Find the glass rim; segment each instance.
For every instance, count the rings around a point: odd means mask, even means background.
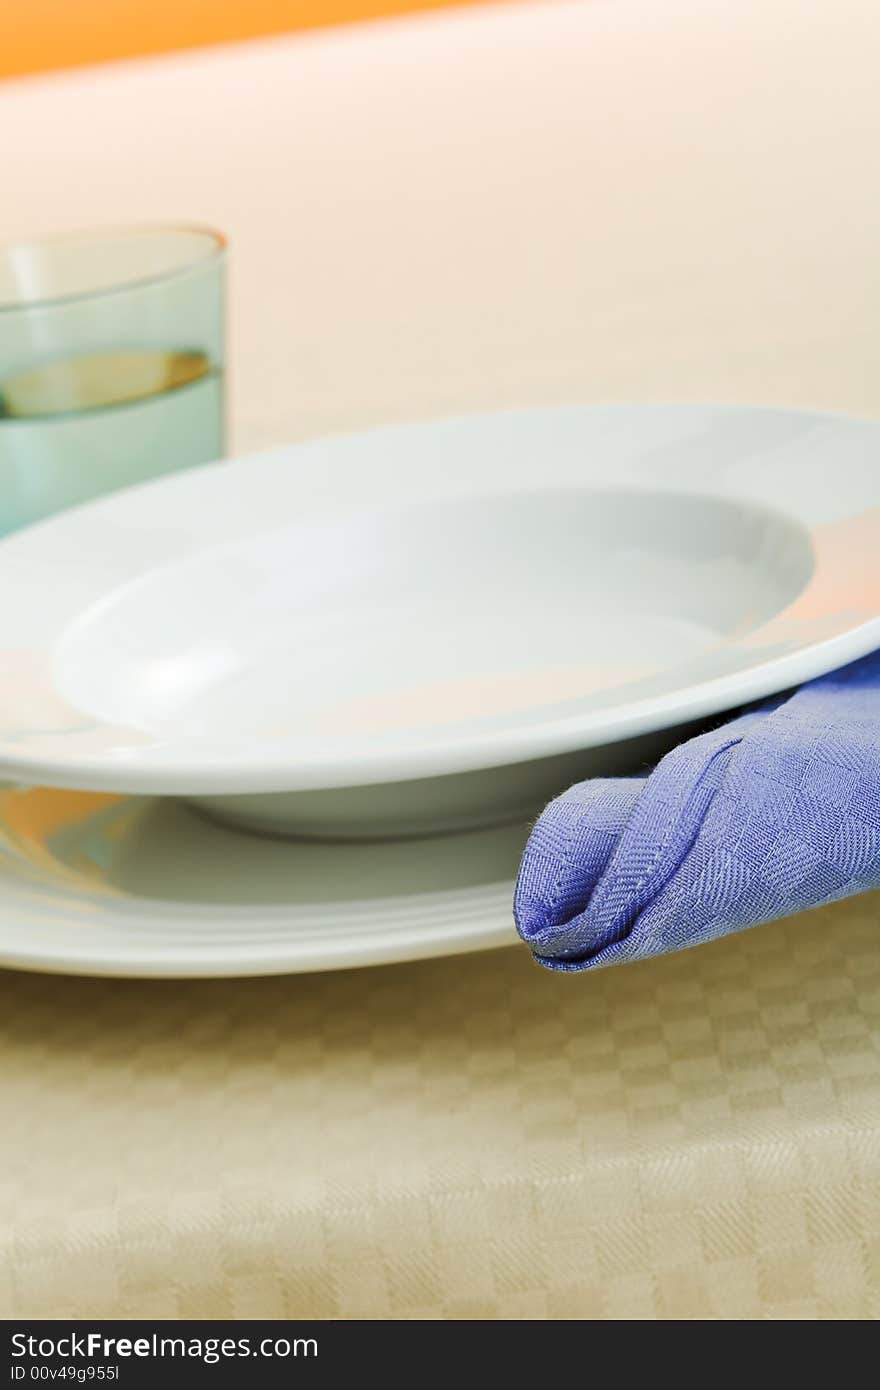
[[[229,245],[224,234],[204,224],[190,223],[144,223],[96,227],[44,235],[31,238],[23,237],[0,242],[0,257],[17,248],[34,248],[110,239],[121,239],[184,233],[202,238],[210,244],[202,253],[168,269],[103,286],[28,300],[0,300],[0,314],[34,311],[121,294],[164,283],[188,275],[201,266],[215,260],[222,261]]]

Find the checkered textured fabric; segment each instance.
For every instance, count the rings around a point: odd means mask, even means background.
[[[880,886],[880,654],[876,653],[675,748],[647,778],[597,779],[574,786],[550,804],[536,824],[525,851],[516,892],[515,914],[519,932],[542,964],[557,970],[582,970],[662,954]]]

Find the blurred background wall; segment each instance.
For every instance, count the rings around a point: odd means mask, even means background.
[[[314,27],[473,3],[475,0],[0,0],[0,77],[236,40]]]

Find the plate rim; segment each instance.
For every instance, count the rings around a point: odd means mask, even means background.
[[[95,904],[98,896],[57,887],[54,902],[47,903],[44,882],[8,879],[0,866],[0,968],[47,973],[126,978],[231,978],[329,972],[482,952],[521,945],[513,920],[513,879],[454,890],[435,890],[385,899],[350,899],[334,906],[338,920],[324,942],[320,938],[320,923],[311,923],[308,937],[296,939],[297,915],[309,915],[301,904],[273,905],[274,927],[289,926],[290,939],[256,941],[248,939],[266,906],[240,904],[241,934],[227,941],[193,940],[178,946],[168,934],[154,943],[131,934],[132,916],[113,909],[114,896],[104,896],[99,920],[89,917],[94,936],[72,934],[70,921]],[[221,904],[194,904],[178,900],[156,901],[138,898],[140,922],[159,916],[169,933],[193,910],[202,920]],[[378,922],[355,932],[357,910],[368,902],[375,905]],[[408,916],[408,905],[421,898],[423,907],[435,908],[426,924]],[[383,902],[396,905],[397,931],[382,925],[389,915],[380,911]],[[352,920],[346,936],[345,912],[351,912]],[[450,899],[448,921],[443,912],[445,898]],[[323,904],[330,921],[334,904]]]
[[[495,869],[483,882],[441,882],[426,889],[413,885],[395,893],[382,878],[352,896],[332,896],[334,864],[352,848],[344,843],[325,843],[331,895],[310,900],[294,896],[299,870],[286,851],[264,870],[280,877],[278,897],[230,902],[201,893],[199,885],[210,881],[213,854],[252,850],[261,837],[222,829],[187,811],[181,823],[179,803],[134,796],[95,806],[84,792],[75,808],[62,802],[60,824],[50,814],[58,802],[55,788],[16,789],[7,785],[0,789],[0,968],[52,973],[137,978],[230,978],[324,972],[398,963],[521,945],[513,918],[514,872]],[[139,829],[169,817],[175,833],[155,861],[147,860],[149,878],[133,888],[107,875],[103,844],[116,845],[124,860],[141,844]],[[167,856],[185,852],[190,834],[204,842],[199,852],[200,874],[193,896],[152,896],[148,883],[164,885]],[[485,831],[464,831],[457,837],[433,836],[417,842],[445,850],[451,839],[470,842],[470,858],[476,852],[482,865]],[[503,834],[526,842],[527,827],[511,825]],[[395,861],[410,854],[410,841],[392,845]],[[47,797],[50,816],[41,809]],[[100,867],[95,878],[88,865]],[[15,814],[23,801],[23,818]]]

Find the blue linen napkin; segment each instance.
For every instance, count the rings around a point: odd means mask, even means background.
[[[518,930],[540,963],[555,970],[585,970],[666,953],[880,886],[880,651],[675,747],[647,777],[593,780],[577,784],[549,804],[536,824],[525,849],[516,890],[514,911]]]

